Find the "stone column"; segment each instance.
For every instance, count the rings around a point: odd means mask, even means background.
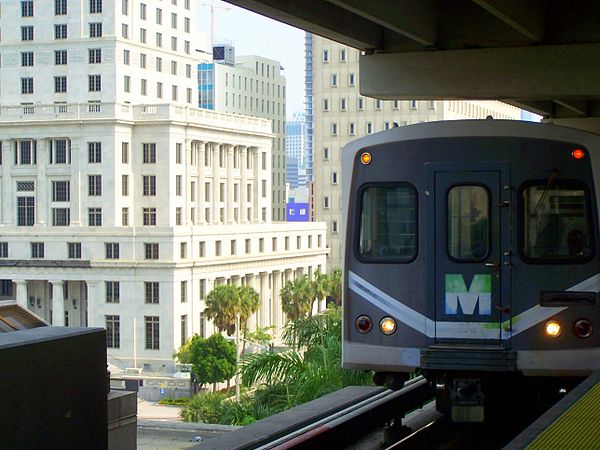
[[[47,165],[49,159],[48,152],[48,145],[46,140],[38,140],[34,143],[36,150],[36,167],[37,171],[36,182],[36,224],[40,225],[44,225],[48,223],[49,202],[51,198],[48,194]]]
[[[13,280],[16,286],[16,295],[15,297],[17,304],[25,309],[28,309],[28,302],[27,295],[28,297],[27,288],[27,280]]]
[[[283,325],[283,316],[281,304],[281,300],[280,291],[282,286],[281,283],[282,273],[279,271],[275,271],[272,273],[273,283],[272,295],[273,313],[273,325],[275,325],[275,333],[279,337],[281,329]]]
[[[87,293],[87,322],[88,326],[93,327],[95,326],[100,327],[104,327],[105,325],[97,316],[97,305],[103,303],[104,299],[103,293],[100,288],[101,282],[93,280],[94,281],[86,281]],[[120,286],[120,294],[122,291],[123,286]],[[83,308],[83,302],[81,302],[82,306]]]
[[[192,142],[190,139],[186,139],[183,148],[184,155],[182,155],[182,163],[184,167],[184,172],[182,175],[183,180],[181,189],[182,189],[183,202],[182,213],[183,214],[182,221],[188,227],[192,225],[190,208],[189,207],[191,195],[190,189],[192,176],[190,175],[191,171],[191,161],[193,148],[192,147]]]
[[[254,331],[256,329],[257,325],[257,314],[258,314],[260,310],[260,306],[259,305],[259,310],[251,315],[248,321],[248,328],[250,331]],[[254,275],[252,274],[248,274],[244,276],[246,281],[245,284],[248,286],[252,287],[256,290],[254,280]],[[260,295],[260,291],[257,291],[259,294]]]
[[[205,217],[205,172],[206,171],[205,164],[205,146],[207,145],[202,142],[197,141],[198,145],[198,161],[197,159],[198,167],[198,187],[197,210],[197,224],[206,224]]]
[[[2,175],[0,191],[2,200],[1,205],[1,223],[6,226],[11,225],[16,225],[16,220],[13,221],[13,215],[16,210],[16,201],[12,186],[11,170],[14,163],[14,158],[12,153],[14,150],[14,141],[6,140],[1,141],[2,162],[1,169]]]
[[[241,145],[241,151],[240,162],[239,166],[241,182],[240,183],[240,192],[239,215],[240,223],[247,223],[247,181],[247,147]]]
[[[268,319],[269,310],[268,299],[268,294],[267,289],[268,277],[266,272],[261,272],[258,277],[259,292],[260,298],[259,321],[259,326],[264,327],[269,326]]]
[[[226,215],[226,219],[228,224],[232,224],[234,221],[234,172],[234,147],[231,145],[226,145],[225,147],[227,151],[227,194]]]
[[[59,326],[64,326],[65,306],[64,291],[63,280],[50,280],[52,287],[52,325]]]
[[[211,214],[212,223],[215,224],[219,222],[219,212],[220,180],[219,155],[219,144],[212,144],[213,167],[212,200],[212,216]]]

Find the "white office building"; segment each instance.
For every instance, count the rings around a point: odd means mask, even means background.
[[[285,221],[285,156],[286,84],[286,80],[281,71],[280,62],[259,56],[235,56],[234,46],[223,44],[214,46],[213,53],[215,57],[214,62],[206,62],[198,64],[199,107],[221,112],[240,114],[269,119],[273,136],[273,147],[271,165],[272,174],[271,183],[272,217],[274,221]]]
[[[313,162],[315,220],[327,222],[327,242],[330,249],[328,268],[340,267],[342,263],[341,220],[341,177],[346,176],[340,172],[341,162],[341,148],[347,143],[357,138],[394,127],[436,120],[485,118],[489,116],[499,119],[520,119],[520,112],[518,108],[500,102],[490,101],[384,101],[361,96],[359,92],[359,51],[315,35],[308,34],[306,40],[307,84],[307,109],[312,120],[309,131],[307,158]]]
[[[205,297],[216,284],[250,284],[261,294],[261,308],[250,320],[251,327],[275,325],[279,331],[283,323],[279,291],[286,281],[326,266],[325,224],[280,224],[271,222],[271,156],[273,136],[270,120],[197,109],[196,64],[190,50],[195,13],[193,1],[145,1],[58,0],[53,2],[29,1],[3,3],[0,24],[2,30],[0,80],[1,97],[0,116],[0,299],[15,298],[18,303],[56,325],[106,327],[109,361],[116,366],[168,372],[173,370],[172,352],[195,332],[207,336],[215,330],[203,314]]]

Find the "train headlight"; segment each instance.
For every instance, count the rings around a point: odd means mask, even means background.
[[[561,325],[558,321],[552,320],[545,323],[544,329],[546,336],[553,338],[559,337],[562,331],[562,327]]]
[[[373,327],[373,323],[370,317],[365,315],[361,315],[356,319],[355,324],[356,328],[360,333],[365,334],[371,331],[372,327]]]
[[[390,335],[394,333],[396,330],[397,326],[396,322],[393,318],[389,317],[386,317],[381,320],[379,325],[380,329],[381,332],[386,335]]]
[[[369,165],[372,160],[372,157],[370,153],[369,152],[365,152],[361,154],[361,163],[365,165]]]
[[[574,332],[577,337],[582,338],[587,338],[591,336],[593,332],[593,325],[590,320],[585,319],[581,319],[576,321],[573,327]]]

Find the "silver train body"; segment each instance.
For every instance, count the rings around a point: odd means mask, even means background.
[[[492,387],[509,378],[523,380],[560,380],[587,375],[600,368],[600,246],[598,197],[600,192],[600,135],[547,124],[511,121],[475,120],[426,123],[392,129],[353,141],[342,150],[343,186],[343,232],[345,236],[343,308],[344,319],[343,364],[345,368],[373,370],[377,382],[398,388],[407,374],[420,369],[440,391],[438,402],[450,409],[457,420],[482,420],[482,405],[495,396]]]

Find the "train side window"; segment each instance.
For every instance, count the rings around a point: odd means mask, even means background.
[[[591,258],[593,251],[593,242],[591,230],[591,217],[589,193],[578,183],[558,183],[549,188],[545,182],[528,184],[522,191],[522,237],[522,253],[526,258],[546,262],[585,262]]]
[[[447,243],[449,256],[456,260],[467,262],[483,260],[489,254],[490,246],[490,224],[489,220],[490,202],[489,193],[484,187],[475,185],[462,185],[453,187],[448,191],[447,202]]]
[[[358,252],[360,258],[370,262],[410,262],[416,257],[417,251],[416,219],[417,199],[416,191],[414,187],[405,183],[392,185],[372,185],[363,189],[361,195],[360,226]]]

